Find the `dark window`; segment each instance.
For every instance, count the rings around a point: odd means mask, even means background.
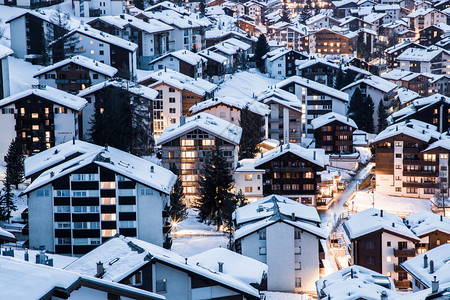
[[[98,74],[94,73],[93,75],[93,79],[98,79]]]
[[[366,257],[366,264],[369,265],[374,265],[375,263],[375,257],[371,256],[367,256],[369,257]]]
[[[366,248],[367,250],[374,249],[375,249],[375,243],[372,241],[368,241],[370,242],[366,242]]]

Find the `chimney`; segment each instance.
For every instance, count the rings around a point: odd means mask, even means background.
[[[109,151],[108,148],[108,144],[105,144],[105,151]]]
[[[29,261],[29,254],[28,249],[24,254],[24,259],[25,261]]]
[[[40,253],[36,254],[36,264],[45,264],[46,257],[45,252],[45,246],[40,246],[39,248],[39,252]]]
[[[441,223],[443,220],[443,216],[441,214],[440,219]]]
[[[316,160],[316,151],[313,151],[313,159]]]
[[[429,262],[430,266],[429,273],[432,274],[434,273],[434,261],[432,260],[430,260],[430,264]]]
[[[183,115],[181,116],[180,117],[180,126],[181,126],[185,125],[186,121],[186,117]]]
[[[52,178],[56,175],[55,174],[52,170],[50,173],[50,178]]]
[[[124,14],[121,14],[120,17],[121,19],[125,19],[125,18]]]
[[[353,280],[354,276],[354,272],[352,268],[351,269],[351,277]]]
[[[381,293],[381,300],[388,300],[388,295],[386,291],[384,289]]]
[[[294,221],[295,221],[296,218],[295,213],[292,213],[291,216],[291,220]]]
[[[380,210],[380,217],[383,217],[383,210]]]
[[[223,273],[223,267],[224,263],[222,262],[218,262],[219,270],[220,273]]]
[[[102,262],[100,261],[98,262],[97,263],[97,272],[95,276],[95,277],[100,278],[105,272],[105,270]]]
[[[75,136],[73,136],[72,142],[73,140],[73,145],[75,145]]]
[[[393,221],[392,226],[393,227],[395,227],[395,223]]]
[[[165,65],[164,68],[164,72],[167,72],[167,69]]]
[[[154,168],[154,166],[151,166],[150,168],[150,172],[153,173],[155,173]]]
[[[423,268],[427,268],[428,266],[428,256],[425,254],[423,258],[424,258],[423,267]]]
[[[283,145],[280,145],[280,152],[284,151],[283,150]]]
[[[436,276],[434,276],[434,280],[432,281],[431,282],[432,293],[437,293],[439,289],[439,282],[436,278]]]
[[[188,260],[188,258],[185,258],[185,263],[187,266]]]
[[[263,158],[263,152],[261,152],[260,155],[261,158]]]

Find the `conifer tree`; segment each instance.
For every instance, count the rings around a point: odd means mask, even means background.
[[[242,129],[242,133],[239,148],[239,154],[238,152],[239,159],[250,158],[254,158],[254,154],[258,153],[257,145],[261,142],[262,136],[261,126],[263,125],[260,116],[254,113],[249,110],[248,105],[241,110],[239,124]]]
[[[177,223],[181,222],[187,218],[187,214],[186,207],[184,200],[184,195],[182,183],[178,168],[173,164],[170,169],[177,176],[177,180],[174,186],[170,195],[170,204],[169,213],[171,220]]]
[[[281,21],[289,23],[291,22],[289,15],[289,12],[286,6],[286,4],[287,3],[283,2],[282,7],[280,22]]]
[[[221,151],[216,147],[212,152],[211,156],[205,163],[201,170],[198,182],[199,186],[198,195],[198,200],[194,207],[198,210],[198,214],[197,218],[199,222],[203,222],[209,225],[216,225],[218,230],[221,225],[226,225],[225,222],[230,204],[229,202],[234,200],[234,196],[230,192],[233,185],[233,179],[229,169],[227,167],[227,162],[222,156]]]
[[[12,212],[17,210],[17,208],[15,204],[14,203],[14,195],[12,192],[11,188],[11,184],[8,180],[7,176],[4,182],[4,187],[1,192],[0,197],[0,221],[8,222],[10,220]]]
[[[385,109],[384,105],[383,100],[380,100],[379,102],[378,109],[377,114],[378,112],[378,133],[379,133],[384,130],[387,126],[388,125],[387,122],[388,115]]]
[[[199,11],[201,16],[205,16],[206,10],[206,5],[205,0],[200,0],[199,7]]]
[[[145,9],[144,5],[144,1],[142,0],[134,0],[134,3],[135,7],[141,10],[144,10]]]
[[[24,157],[21,144],[18,139],[14,139],[11,143],[8,149],[7,153],[5,157],[6,169],[6,180],[9,184],[14,185],[18,188],[18,185],[24,181]]]
[[[355,122],[360,130],[362,130],[371,133],[373,132],[373,102],[371,98],[363,96],[360,89],[356,88],[350,100],[348,108],[348,116],[352,118]]]
[[[344,81],[343,86],[342,88],[354,82],[355,78],[353,74],[352,73],[352,72],[347,71],[344,76]]]
[[[345,86],[344,83],[344,74],[341,67],[339,67],[339,69],[336,75],[334,83],[334,88],[339,90]]]
[[[232,250],[233,248],[233,235],[234,227],[232,215],[236,208],[237,204],[237,198],[235,197],[224,202],[222,212],[223,210],[223,221],[224,231],[227,236],[229,240],[228,245],[228,249]]]
[[[265,62],[262,58],[266,53],[270,51],[270,48],[267,42],[266,38],[264,34],[260,34],[258,38],[256,45],[254,58],[257,66],[259,70],[263,73],[265,72]]]

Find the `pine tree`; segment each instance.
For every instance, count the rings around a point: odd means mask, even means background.
[[[217,226],[218,231],[221,225],[225,225],[226,211],[234,197],[230,192],[233,185],[233,179],[229,169],[227,167],[227,163],[219,149],[215,148],[212,152],[211,156],[205,163],[200,172],[199,181],[198,179],[199,188],[198,192],[199,198],[197,202],[194,206],[198,211],[198,215],[197,218],[199,222],[203,222]]]
[[[385,109],[384,105],[383,100],[380,100],[379,102],[378,109],[377,114],[378,112],[378,133],[379,133],[384,130],[387,126],[388,125],[387,122],[388,115]]]
[[[144,10],[145,9],[144,5],[144,1],[142,0],[134,0],[134,3],[135,7],[141,10]]]
[[[205,0],[200,0],[199,7],[199,11],[201,16],[205,16],[206,12],[206,5]]]
[[[345,86],[344,83],[344,74],[341,67],[340,67],[336,75],[334,83],[334,88],[339,90],[341,89]]]
[[[362,94],[360,89],[356,88],[350,100],[348,107],[348,113],[347,111],[348,116],[354,120],[359,129],[363,130],[364,124],[366,122],[364,109],[364,98],[365,98]]]
[[[265,62],[262,58],[266,53],[270,51],[270,48],[267,42],[266,38],[264,34],[260,34],[258,38],[256,45],[254,58],[257,66],[261,72],[265,72]]]
[[[250,158],[254,158],[255,154],[258,153],[257,145],[261,142],[262,136],[261,126],[263,125],[260,116],[250,111],[247,106],[241,110],[239,124],[242,129],[242,133],[239,148],[239,154],[238,152],[239,159]]]
[[[343,87],[344,87],[354,82],[355,78],[355,76],[351,73],[353,72],[348,71],[345,73]]]
[[[182,185],[181,176],[179,175],[179,171],[175,164],[169,169],[177,176],[177,180],[174,186],[170,195],[170,204],[169,213],[171,220],[177,223],[181,222],[187,218],[187,213],[186,206],[184,200],[183,186]]]
[[[239,65],[241,70],[247,70],[249,69],[249,65],[247,55],[243,50],[239,55],[238,58],[238,65]]]
[[[21,144],[18,139],[14,139],[11,143],[8,149],[7,153],[5,157],[6,169],[6,179],[8,183],[16,186],[16,190],[18,187],[18,185],[24,181],[24,157]]]
[[[365,120],[366,120],[364,124],[365,125],[362,130],[363,130],[369,133],[375,133],[374,118],[373,119],[375,107],[371,96],[369,94],[368,96],[364,98],[364,106]]]
[[[237,198],[235,197],[224,202],[222,212],[223,210],[223,223],[224,231],[227,236],[229,240],[228,245],[228,249],[232,250],[233,248],[233,232],[234,227],[232,215],[236,208],[237,204]]]
[[[17,208],[15,204],[14,203],[14,195],[12,192],[11,188],[11,184],[8,180],[8,176],[4,182],[4,187],[0,195],[0,221],[8,222],[10,220],[12,212],[17,210]]]
[[[360,32],[357,39],[357,53],[359,58],[366,59],[371,55],[369,47],[364,41],[364,33],[362,32]]]
[[[283,2],[282,7],[280,22],[281,21],[289,23],[291,22],[289,15],[289,12],[286,6],[286,4],[287,3]]]

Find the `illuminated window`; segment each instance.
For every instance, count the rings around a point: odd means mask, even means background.
[[[33,137],[32,140],[34,142],[39,142],[39,138],[37,137]]]
[[[304,173],[304,178],[313,178],[313,173],[311,172],[308,172]]]
[[[102,236],[105,237],[109,237],[114,236],[117,232],[117,230],[115,229],[105,229],[103,230],[102,231]]]
[[[91,54],[94,54],[96,52],[93,50],[91,50]]]
[[[246,174],[245,177],[245,181],[251,181],[252,179],[252,174]]]
[[[387,262],[390,263],[392,261],[391,256],[387,256]]]
[[[32,130],[39,130],[39,125],[32,125]]]
[[[101,200],[101,204],[104,205],[115,205],[116,203],[116,198],[114,197],[102,197]]]
[[[248,193],[252,192],[252,187],[245,187],[245,192]]]
[[[83,37],[80,37],[79,40],[82,41],[83,39]]]
[[[181,157],[184,158],[193,158],[197,157],[197,152],[195,151],[183,151],[185,152],[181,152]]]
[[[209,139],[206,139],[202,140],[202,145],[205,146],[213,146],[214,144],[214,140]]]
[[[94,44],[94,41],[92,40],[91,39],[90,44]]]
[[[183,139],[185,140],[181,140],[182,147],[183,146],[194,146],[194,140],[189,140]]]
[[[104,108],[100,108],[100,114],[103,114],[104,112]]]
[[[101,189],[115,189],[115,182],[101,182]]]
[[[39,118],[39,114],[37,113],[32,113],[32,118]]]
[[[106,214],[102,214],[102,221],[115,221],[116,219],[116,214],[114,213],[108,213]]]
[[[181,169],[184,170],[188,170],[193,169],[195,168],[195,164],[191,163],[182,163],[181,165]]]
[[[440,154],[440,159],[446,159],[444,160],[448,159],[448,154]]]

